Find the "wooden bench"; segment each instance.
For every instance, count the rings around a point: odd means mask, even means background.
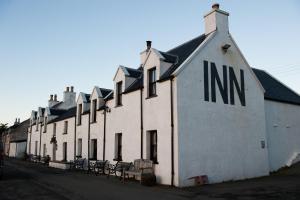
[[[140,178],[140,183],[142,183],[142,176],[145,174],[150,175],[154,175],[153,164],[153,163],[151,160],[147,159],[137,159],[135,160],[134,161],[134,165],[132,165],[129,169],[124,171],[123,178],[123,182],[125,182],[125,178],[127,177],[128,178],[131,176],[133,176],[135,179],[138,175]]]
[[[130,170],[128,169],[132,166],[132,162],[124,162],[118,161],[115,165],[109,164],[108,167],[108,178],[109,176],[109,175],[114,174],[116,175],[114,176],[118,176],[118,172],[119,173],[119,177],[122,177],[124,173],[124,171]]]
[[[70,170],[75,169],[84,170],[84,164],[86,159],[84,158],[79,158],[73,161],[70,161],[70,168],[69,168]]]

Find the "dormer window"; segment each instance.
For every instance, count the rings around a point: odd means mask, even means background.
[[[40,130],[39,129],[38,125],[39,127],[39,117],[36,122],[36,131]]]
[[[44,126],[44,131],[42,132],[46,133],[47,131],[47,117],[45,117]]]
[[[97,99],[94,99],[92,102],[92,122],[96,122],[97,116],[96,114],[97,110]]]
[[[148,70],[148,97],[151,97],[156,96],[156,69],[155,67],[153,68]]]
[[[64,130],[63,134],[67,134],[68,132],[68,121],[64,121]]]
[[[82,117],[82,104],[79,104],[78,107],[78,111],[77,115],[78,117],[78,121],[77,125],[81,125]]]
[[[116,106],[121,106],[122,104],[122,81],[121,81],[117,83],[116,86]]]

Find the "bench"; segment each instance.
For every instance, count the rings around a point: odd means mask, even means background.
[[[153,164],[152,160],[146,159],[137,159],[135,160],[134,161],[134,165],[132,165],[129,169],[124,171],[123,178],[123,182],[125,182],[125,178],[127,177],[128,178],[131,176],[133,176],[135,179],[137,175],[138,176],[140,177],[140,183],[142,183],[143,179],[142,181],[143,175],[145,175],[146,174],[150,176],[154,176]]]
[[[86,159],[84,158],[79,158],[73,161],[70,161],[70,168],[69,168],[70,170],[75,169],[85,170],[84,169],[84,164]]]
[[[114,174],[116,175],[114,176],[118,176],[118,173],[121,175],[119,175],[121,178],[124,174],[124,171],[130,170],[128,169],[132,166],[132,162],[124,162],[118,161],[115,165],[109,164],[108,167],[108,178],[109,176],[109,175]]]
[[[97,160],[93,162],[92,162],[89,167],[90,168],[89,170],[93,172],[97,175],[101,173],[104,174],[105,174],[105,169],[108,167],[106,166],[110,163],[106,160]]]

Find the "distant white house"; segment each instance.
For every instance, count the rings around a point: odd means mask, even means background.
[[[268,175],[270,171],[275,171],[296,159],[300,152],[300,96],[263,70],[251,68],[229,31],[228,20],[228,13],[219,9],[219,5],[215,4],[210,12],[204,16],[205,33],[168,51],[163,51],[153,48],[150,41],[147,42],[146,50],[140,53],[141,65],[136,68],[119,66],[113,79],[115,88],[112,90],[96,87],[88,94],[80,93],[76,101],[73,87],[65,89],[63,101],[59,102],[56,97],[51,96],[47,107],[32,112],[28,137],[27,153],[43,156],[49,155],[52,160],[68,161],[80,156],[89,160],[107,160],[111,163],[122,161],[132,162],[134,159],[145,158],[153,160],[158,183],[182,187],[194,185],[194,177],[206,175],[210,183],[237,180]]]

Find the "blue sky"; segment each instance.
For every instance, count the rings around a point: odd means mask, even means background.
[[[139,53],[145,49],[145,40],[153,40],[153,47],[164,51],[176,46],[204,32],[203,15],[210,10],[212,5],[216,1],[200,0],[150,0],[129,0],[125,1],[109,0],[88,1],[78,0],[0,0],[0,67],[1,71],[0,86],[0,123],[12,123],[17,116],[23,120],[29,117],[31,111],[39,106],[46,106],[50,94],[58,94],[58,99],[62,100],[62,93],[66,86],[74,85],[76,92],[91,92],[95,85],[102,87],[113,88],[112,80],[119,64],[136,68],[140,63]],[[229,12],[230,31],[251,66],[266,70],[300,94],[300,11],[300,2],[296,0],[276,1],[268,0],[262,1],[255,0],[249,1],[226,0],[228,1],[218,1],[221,9]]]

